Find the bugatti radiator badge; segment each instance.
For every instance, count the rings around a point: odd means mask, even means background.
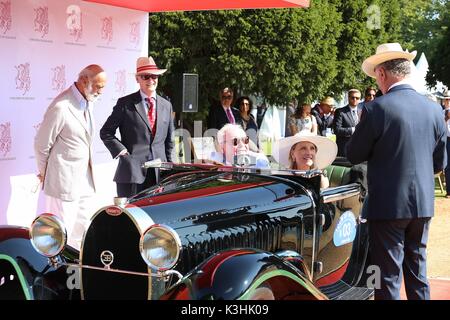
[[[102,263],[106,269],[109,269],[111,264],[112,264],[114,260],[114,256],[112,252],[111,251],[105,250],[104,252],[103,250],[100,256],[100,259]]]

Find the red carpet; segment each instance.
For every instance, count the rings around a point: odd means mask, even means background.
[[[429,279],[429,281],[431,289],[430,296],[431,294],[431,300],[450,300],[450,279]],[[404,289],[404,285],[402,283],[401,294],[401,298],[402,300],[406,300],[406,294]]]

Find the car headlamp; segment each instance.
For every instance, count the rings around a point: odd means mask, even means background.
[[[181,249],[181,242],[177,233],[171,228],[167,226],[155,224],[149,227],[142,235],[140,239],[140,250],[142,257],[148,266],[159,271],[167,270],[173,267],[177,263]]]
[[[49,213],[44,213],[37,217],[32,223],[30,229],[30,238],[32,245],[38,253],[49,258],[57,256],[65,247],[67,240],[67,232],[61,219],[54,215]]]

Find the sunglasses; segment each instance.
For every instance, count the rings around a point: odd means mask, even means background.
[[[361,98],[359,97],[353,96],[349,98],[353,100],[354,99],[358,100]]]
[[[245,144],[248,144],[249,142],[249,137],[247,136],[248,137],[239,138],[235,138],[231,141],[233,141],[233,145],[236,146],[237,146],[239,142],[241,142]]]
[[[159,76],[158,75],[148,74],[142,74],[144,75],[139,75],[139,77],[143,80],[149,80],[150,78],[154,80],[157,80]]]
[[[226,95],[228,96],[222,96],[221,98],[225,100],[226,99],[232,99],[232,96],[230,95]]]
[[[373,94],[370,94],[366,95],[366,97],[374,97],[377,95]]]

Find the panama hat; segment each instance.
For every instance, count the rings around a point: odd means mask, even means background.
[[[450,92],[447,88],[447,90],[444,90],[442,99],[450,99]]]
[[[289,158],[289,154],[292,146],[300,142],[306,141],[314,144],[317,148],[314,164],[316,168],[323,169],[327,167],[335,160],[338,149],[336,143],[326,137],[303,133],[299,133],[295,135],[275,141],[272,149],[273,153],[272,155],[275,160],[288,169],[290,165]]]
[[[328,96],[326,97],[322,100],[321,99],[320,104],[324,104],[332,106],[335,106],[335,101],[332,97]]]
[[[156,64],[154,60],[151,56],[149,57],[139,57],[137,60],[136,67],[137,65],[136,75],[143,74],[149,74],[160,75],[167,71],[167,69],[159,69],[156,65]]]
[[[404,51],[399,43],[386,43],[378,46],[375,54],[365,59],[362,65],[362,70],[369,76],[373,78],[377,77],[374,70],[377,65],[390,60],[399,59],[406,59],[412,61],[415,57],[417,53],[416,51],[410,52],[408,50]]]

